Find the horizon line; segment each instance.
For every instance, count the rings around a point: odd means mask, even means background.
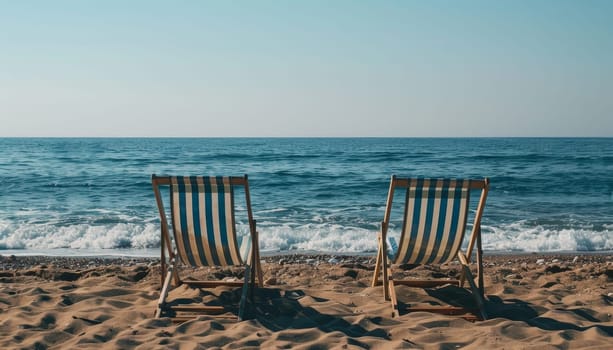
[[[475,139],[500,139],[509,138],[526,139],[530,138],[539,139],[564,139],[613,138],[613,136],[0,136],[0,139],[407,139],[411,138],[418,139],[466,139],[470,138]]]

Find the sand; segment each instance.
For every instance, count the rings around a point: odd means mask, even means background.
[[[613,349],[613,254],[578,255],[572,254],[528,255],[486,255],[485,262],[487,307],[491,318],[484,321],[469,322],[461,318],[423,312],[401,313],[400,317],[392,318],[390,303],[384,301],[381,287],[371,288],[373,257],[287,255],[266,257],[263,262],[266,286],[255,293],[256,304],[250,308],[251,319],[239,322],[232,319],[202,316],[181,324],[175,324],[168,318],[153,319],[160,286],[159,262],[154,259],[23,257],[0,257],[0,349],[236,349],[253,348],[276,349],[552,349]],[[458,276],[458,265],[450,264],[437,267],[422,267],[398,271],[398,276]],[[431,301],[436,291],[402,287],[396,289],[401,306]],[[171,292],[170,298],[190,298],[207,301],[212,298],[211,294],[183,285]],[[213,275],[224,278],[240,278],[240,271],[218,269],[195,271],[196,275]],[[212,292],[230,304],[237,299],[239,292],[227,287],[218,287]],[[444,286],[439,296],[447,290]]]

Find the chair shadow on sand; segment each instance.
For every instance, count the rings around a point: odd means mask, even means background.
[[[380,338],[384,340],[390,339],[387,331],[381,327],[368,330],[359,325],[351,323],[342,318],[348,314],[341,315],[327,314],[321,312],[310,306],[304,306],[300,303],[300,299],[308,296],[302,290],[284,290],[273,288],[255,288],[253,295],[253,300],[248,301],[244,319],[256,320],[263,326],[274,332],[290,329],[298,329],[317,328],[325,333],[337,331],[343,333],[352,338],[358,338],[364,336]],[[241,297],[240,288],[229,291],[223,291],[213,299],[211,292],[202,290],[201,295],[202,299],[206,299],[210,294],[211,298],[210,305],[223,306],[230,314],[229,319],[238,312],[237,302]],[[194,298],[176,298],[171,304],[177,305],[194,303]],[[383,317],[368,317],[372,323],[377,324],[383,321]],[[316,302],[328,302],[328,299],[309,296]]]
[[[274,288],[256,288],[253,295],[253,299],[248,302],[245,319],[255,319],[263,326],[274,332],[290,329],[298,329],[317,328],[323,332],[341,332],[352,338],[367,336],[390,340],[389,333],[383,328],[376,328],[368,330],[359,325],[353,324],[344,319],[349,314],[325,314],[309,306],[304,306],[300,303],[300,299],[308,297],[317,302],[326,303],[328,299],[306,295],[302,290],[285,290]],[[553,318],[540,316],[539,312],[531,303],[518,299],[503,299],[494,295],[488,295],[485,304],[489,319],[498,318],[523,322],[532,327],[547,331],[562,331],[566,330],[585,331],[595,327],[613,338],[613,327],[596,324],[588,326],[581,326],[572,323],[560,321]],[[442,287],[423,289],[429,298],[420,298],[415,301],[428,303],[432,306],[438,306],[444,304],[455,306],[463,305],[476,307],[473,297],[467,289],[452,285],[447,285]],[[178,298],[173,300],[172,306],[205,301],[208,305],[223,306],[229,318],[233,318],[238,312],[237,302],[241,299],[241,291],[239,287],[233,290],[223,291],[218,295],[202,289],[199,298]],[[603,322],[582,309],[554,309],[548,310],[563,313],[571,313],[589,322],[597,323]],[[400,315],[406,315],[408,310],[411,305],[399,300],[399,307]],[[383,317],[373,316],[368,319],[375,324],[381,324],[385,322]],[[613,304],[613,298],[604,296],[608,304]]]
[[[609,336],[613,336],[613,326],[596,325],[592,325],[584,327],[572,323],[560,321],[550,317],[542,317],[536,309],[528,302],[518,299],[508,299],[504,300],[497,296],[493,295],[489,295],[485,302],[485,306],[489,319],[498,318],[507,319],[513,321],[521,321],[533,327],[548,331],[560,331],[567,330],[584,331],[595,327]],[[452,285],[448,285],[440,288],[430,288],[424,289],[428,296],[453,306],[468,305],[472,305],[475,309],[474,300],[468,290]],[[591,315],[583,309],[551,309],[562,313],[572,313],[580,317],[589,322],[597,323],[603,321],[598,319]],[[406,311],[410,305],[399,302],[400,315],[406,314]],[[613,298],[603,296],[608,304],[613,304]]]
[[[353,324],[343,319],[343,315],[325,314],[309,306],[304,306],[298,301],[307,295],[301,290],[285,290],[266,288],[256,290],[253,303],[249,305],[248,314],[251,318],[257,319],[262,325],[274,332],[289,329],[296,329],[317,328],[326,333],[337,331],[353,338],[367,336],[389,340],[389,335],[382,327],[368,330],[359,325]],[[370,321],[376,324],[382,322],[382,317],[371,317]],[[309,296],[316,302],[328,302],[328,299]]]

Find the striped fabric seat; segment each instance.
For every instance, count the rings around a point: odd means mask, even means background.
[[[171,176],[170,183],[173,232],[179,257],[184,264],[195,266],[221,266],[242,265],[244,261],[239,250],[239,242],[237,242],[234,215],[234,201],[233,188],[228,177],[182,176]]]
[[[466,227],[470,189],[470,180],[438,179],[410,179],[407,187],[404,220],[399,248],[393,260],[394,263],[422,264],[445,263],[455,258],[463,240]]]
[[[441,179],[419,178],[398,178],[392,175],[385,212],[378,238],[378,249],[372,287],[380,284],[379,278],[381,273],[385,300],[392,300],[392,316],[399,316],[400,311],[394,285],[400,285],[427,288],[450,284],[462,287],[465,281],[469,283],[478,313],[470,308],[455,306],[420,306],[404,308],[408,311],[428,311],[459,315],[469,319],[487,319],[487,314],[484,307],[484,294],[481,237],[481,220],[489,187],[489,179]],[[409,264],[414,265],[425,265],[446,263],[457,259],[462,269],[459,279],[414,279],[394,279],[393,265]],[[397,190],[405,190],[405,203],[402,227],[398,244],[393,237],[389,237],[387,232],[390,224],[394,195]],[[481,192],[475,212],[468,246],[465,252],[462,250],[470,208],[470,193],[477,190]],[[471,260],[474,247],[476,250],[477,281],[471,271]],[[466,316],[467,312],[474,315]]]

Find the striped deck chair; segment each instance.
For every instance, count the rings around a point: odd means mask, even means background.
[[[252,216],[247,175],[243,177],[167,176],[161,177],[154,174],[151,179],[161,221],[161,254],[162,288],[155,317],[160,317],[168,313],[176,321],[190,319],[185,316],[179,316],[179,313],[195,313],[222,314],[227,311],[223,306],[191,305],[172,305],[166,300],[173,278],[177,286],[183,283],[193,287],[212,288],[219,286],[243,287],[242,294],[238,310],[238,319],[243,320],[247,294],[252,295],[255,283],[262,287],[262,273],[260,263],[258,239],[255,221]],[[203,267],[218,266],[222,267],[237,266],[245,266],[244,281],[222,281],[218,280],[198,281],[180,279],[178,266]],[[246,206],[250,232],[239,243],[235,225],[234,190],[236,186],[243,186],[245,194]],[[169,186],[173,240],[171,241],[170,231],[159,186]]]
[[[395,288],[395,284],[423,288],[430,288],[447,284],[453,284],[462,287],[465,279],[468,283],[477,307],[472,309],[454,306],[422,307],[408,307],[405,311],[426,311],[454,315],[458,315],[471,320],[488,318],[484,306],[484,293],[480,222],[485,204],[489,186],[489,179],[473,180],[410,178],[397,178],[392,175],[384,218],[378,238],[378,250],[372,286],[382,284],[385,300],[392,300],[392,316],[399,316],[399,311]],[[461,277],[457,280],[394,280],[392,276],[392,266],[396,264],[428,265],[445,263],[457,258],[462,266]],[[406,197],[402,229],[396,251],[388,255],[388,229],[395,189],[406,189]],[[466,232],[471,190],[480,190],[480,198],[474,216],[474,221],[466,253],[460,249]],[[477,283],[469,267],[472,252],[476,246]],[[390,240],[391,245],[395,245],[395,241]],[[383,281],[379,280],[382,271]]]

